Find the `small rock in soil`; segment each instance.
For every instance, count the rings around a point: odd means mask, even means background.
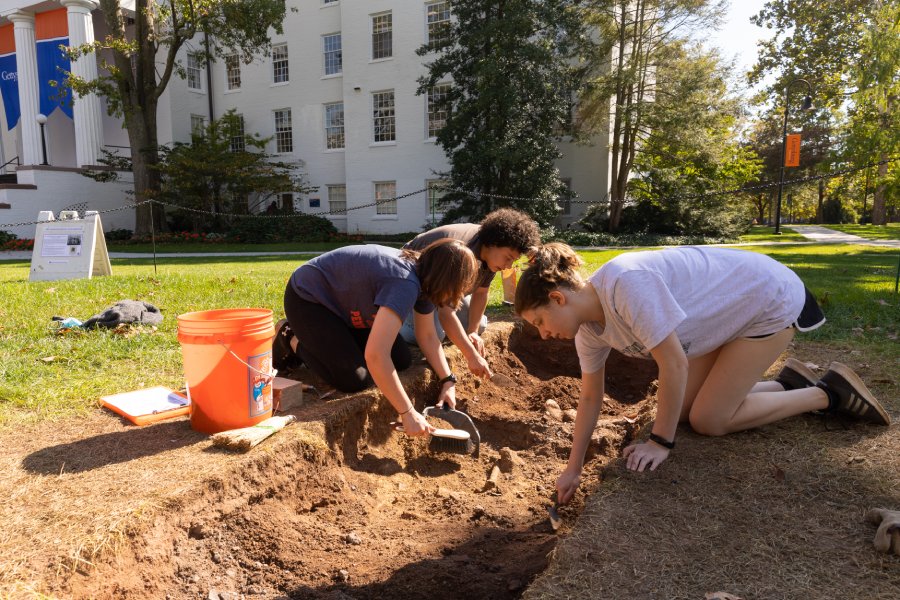
[[[203,524],[199,522],[191,522],[188,532],[189,537],[196,539],[203,539],[207,534]]]
[[[577,409],[569,409],[564,411],[563,412],[563,422],[574,422],[577,414]]]
[[[520,458],[516,452],[507,447],[505,447],[500,449],[500,458],[498,465],[503,473],[511,473],[515,467],[524,465],[524,461]]]
[[[343,540],[347,543],[353,545],[360,545],[362,542],[361,538],[355,532],[351,532],[343,536]]]
[[[348,570],[344,569],[340,569],[337,573],[335,579],[341,582],[348,582],[350,574]]]

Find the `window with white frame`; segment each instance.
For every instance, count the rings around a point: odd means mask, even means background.
[[[241,68],[239,56],[236,54],[225,56],[226,78],[226,86],[227,90],[237,90],[241,88]]]
[[[340,103],[331,103],[325,105],[325,119],[326,149],[343,149],[345,141],[344,132],[344,106],[341,101]]]
[[[272,46],[273,83],[283,83],[289,81],[289,75],[288,52],[287,44],[283,43]]]
[[[192,90],[202,91],[203,87],[202,80],[202,71],[200,57],[198,53],[189,52],[187,55],[187,64],[186,68],[187,76],[188,88]]]
[[[567,216],[571,214],[571,195],[570,195],[572,188],[571,179],[566,178],[561,180],[568,193],[564,196],[559,198],[557,201],[557,205],[559,206],[561,215]]]
[[[450,89],[450,84],[440,84],[429,88],[427,95],[427,138],[434,138],[446,124],[449,111],[446,103],[448,93]]]
[[[328,191],[329,212],[335,216],[346,216],[346,185],[327,185]]]
[[[385,13],[371,16],[372,30],[372,59],[374,60],[392,57],[392,12]]]
[[[449,37],[450,27],[450,2],[446,1],[433,2],[426,5],[426,11],[427,35],[426,44],[432,49],[440,47],[446,42]]]
[[[396,140],[395,123],[394,98],[394,90],[387,90],[389,91],[376,92],[372,94],[373,100],[373,136],[374,142],[388,142]]]
[[[230,152],[244,152],[246,149],[245,137],[244,120],[243,115],[237,114],[237,125],[236,129],[232,134],[230,140]]]
[[[291,120],[291,109],[283,109],[274,111],[276,147],[276,153],[289,153],[293,151],[292,125]]]
[[[324,60],[324,71],[325,75],[333,75],[342,73],[342,41],[340,32],[323,36]]]
[[[191,135],[196,137],[197,136],[202,136],[205,134],[206,124],[206,117],[202,115],[192,114],[190,115],[191,131]]]
[[[446,184],[448,183],[444,180],[437,179],[435,180],[426,180],[426,191],[428,216],[432,221],[432,226],[441,218],[447,207],[441,204],[441,200],[447,193]]]
[[[328,4],[333,4],[338,2],[340,0],[323,0],[323,4],[327,5]]]
[[[390,181],[388,182],[375,182],[374,186],[376,207],[376,214],[381,215],[397,215],[396,186],[396,181]]]

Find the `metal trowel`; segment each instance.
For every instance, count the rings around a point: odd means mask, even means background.
[[[559,506],[557,492],[553,492],[551,499],[553,503],[548,509],[549,518],[551,526],[554,531],[558,530],[562,524],[562,519],[558,512]]]

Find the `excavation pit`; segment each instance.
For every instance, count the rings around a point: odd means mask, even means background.
[[[561,510],[564,526],[555,533],[546,518],[550,495],[567,458],[580,383],[577,359],[572,342],[541,341],[534,330],[512,323],[494,323],[485,334],[488,361],[499,377],[483,383],[465,375],[457,386],[457,403],[473,417],[482,437],[481,457],[429,453],[426,442],[396,434],[388,424],[396,415],[376,392],[314,400],[294,411],[299,421],[244,456],[213,449],[207,437],[189,430],[187,419],[135,430],[103,414],[105,432],[93,438],[43,443],[35,436],[18,466],[30,483],[78,496],[67,531],[53,521],[54,498],[25,503],[20,510],[45,511],[49,538],[1,576],[62,597],[137,598],[317,598],[339,600],[371,598],[517,598],[546,566],[549,554],[580,512],[586,492],[599,483],[598,469],[615,457],[649,419],[655,369],[652,363],[611,355],[605,406],[590,447],[581,490],[573,502]],[[434,373],[418,362],[401,377],[419,407],[437,395]],[[77,521],[86,493],[101,517],[90,523]],[[466,373],[464,360],[455,349],[447,348],[454,372]],[[138,438],[142,449],[126,451],[127,461],[115,457]],[[488,481],[495,464],[503,468],[498,478]]]

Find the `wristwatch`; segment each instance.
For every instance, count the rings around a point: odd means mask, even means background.
[[[457,381],[457,379],[455,375],[451,372],[450,374],[443,378],[439,380],[439,385],[443,386],[444,384],[448,382],[452,382],[454,385]]]

